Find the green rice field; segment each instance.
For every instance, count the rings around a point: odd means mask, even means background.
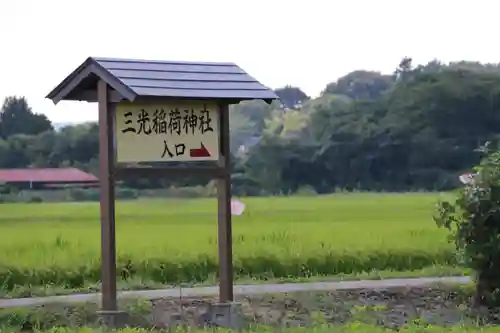
[[[309,197],[244,198],[247,208],[244,214],[233,218],[234,265],[236,278],[265,279],[360,274],[376,271],[410,271],[439,266],[454,267],[456,262],[453,246],[447,242],[445,231],[437,228],[432,220],[435,204],[441,194],[341,194]],[[40,286],[53,285],[72,290],[100,280],[100,244],[99,205],[95,203],[35,203],[31,204],[0,204],[0,290],[11,290],[17,286]],[[159,199],[118,202],[116,210],[118,266],[121,280],[139,280],[167,284],[194,283],[206,281],[217,274],[216,199]]]

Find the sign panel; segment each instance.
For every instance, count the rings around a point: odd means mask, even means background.
[[[133,163],[138,162],[170,162],[219,160],[219,121],[217,104],[212,102],[184,101],[179,101],[168,104],[147,104],[119,103],[116,108],[115,134],[116,140],[116,154],[117,162]]]

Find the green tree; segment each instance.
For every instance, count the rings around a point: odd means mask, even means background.
[[[411,74],[413,70],[412,58],[408,57],[404,57],[396,69],[394,73],[394,77],[395,76],[397,80],[403,81],[407,79]]]
[[[331,94],[344,95],[355,100],[369,100],[378,98],[393,85],[394,81],[390,75],[383,75],[379,72],[363,70],[356,70],[340,78],[335,82],[328,84],[322,94]]]
[[[408,56],[397,65],[395,72],[389,75],[365,69],[356,70],[327,85],[320,97],[311,100],[299,87],[286,86],[276,90],[282,101],[269,105],[261,101],[244,102],[230,107],[231,146],[236,167],[233,174],[239,193],[261,193],[264,188],[269,193],[292,193],[301,186],[312,186],[317,192],[326,193],[340,188],[383,191],[448,190],[458,186],[456,175],[478,163],[480,155],[473,150],[487,141],[496,139],[500,132],[500,72],[498,64],[482,64],[477,62],[461,61],[446,64],[435,59],[426,64],[414,65]],[[55,132],[46,117],[32,113],[25,98],[7,97],[4,102],[0,115],[0,167],[7,168],[73,166],[98,173],[98,125],[94,123],[69,126]],[[206,184],[207,180],[195,176],[182,179],[157,180],[153,179],[128,180],[126,184],[141,188]],[[282,110],[281,103],[284,99],[293,105],[300,101],[302,106],[295,110]]]
[[[35,135],[47,131],[52,131],[53,129],[51,122],[45,115],[34,114],[25,97],[21,97],[12,96],[5,98],[0,113],[0,132],[2,137],[5,138],[15,134],[20,134]]]
[[[278,96],[282,105],[286,108],[292,109],[296,108],[300,106],[305,102],[311,98],[299,88],[289,85],[286,86],[275,90],[275,92]]]

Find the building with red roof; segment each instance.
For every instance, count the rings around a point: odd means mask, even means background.
[[[24,169],[0,169],[0,182],[23,189],[38,189],[64,187],[70,186],[85,187],[95,187],[99,185],[98,178],[91,174],[85,172],[76,168],[28,168]]]

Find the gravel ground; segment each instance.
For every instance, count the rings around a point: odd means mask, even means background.
[[[392,328],[396,328],[408,322],[419,318],[425,322],[444,326],[471,321],[467,316],[468,293],[463,289],[447,287],[414,287],[410,288],[365,289],[325,292],[318,291],[283,294],[276,294],[237,296],[236,301],[242,304],[242,308],[247,322],[278,327],[307,326],[322,323],[342,324],[351,321],[360,321]],[[190,326],[203,326],[206,310],[210,303],[216,302],[216,298],[212,296],[205,297],[173,298],[165,298],[153,300],[121,300],[120,307],[129,313],[128,324],[134,326],[164,328],[180,322]],[[36,325],[43,328],[58,325],[71,326],[96,325],[98,321],[96,313],[97,304],[75,305],[52,304],[25,310],[5,309],[0,312],[0,325],[18,326],[28,329]]]
[[[265,295],[245,297],[239,297],[236,301],[242,304],[244,314],[249,322],[273,326],[308,326],[320,322],[325,323],[340,324],[356,320],[396,328],[408,322],[419,318],[425,322],[440,325],[445,325],[462,323],[467,320],[466,307],[468,300],[464,294],[443,289],[423,288],[410,288],[412,289],[359,290],[328,292],[307,292],[284,295]],[[164,299],[152,301],[154,325],[158,327],[169,326],[172,320],[183,317],[191,323],[199,322],[202,314],[208,303],[217,301],[210,298],[202,299],[188,299],[182,300]]]

